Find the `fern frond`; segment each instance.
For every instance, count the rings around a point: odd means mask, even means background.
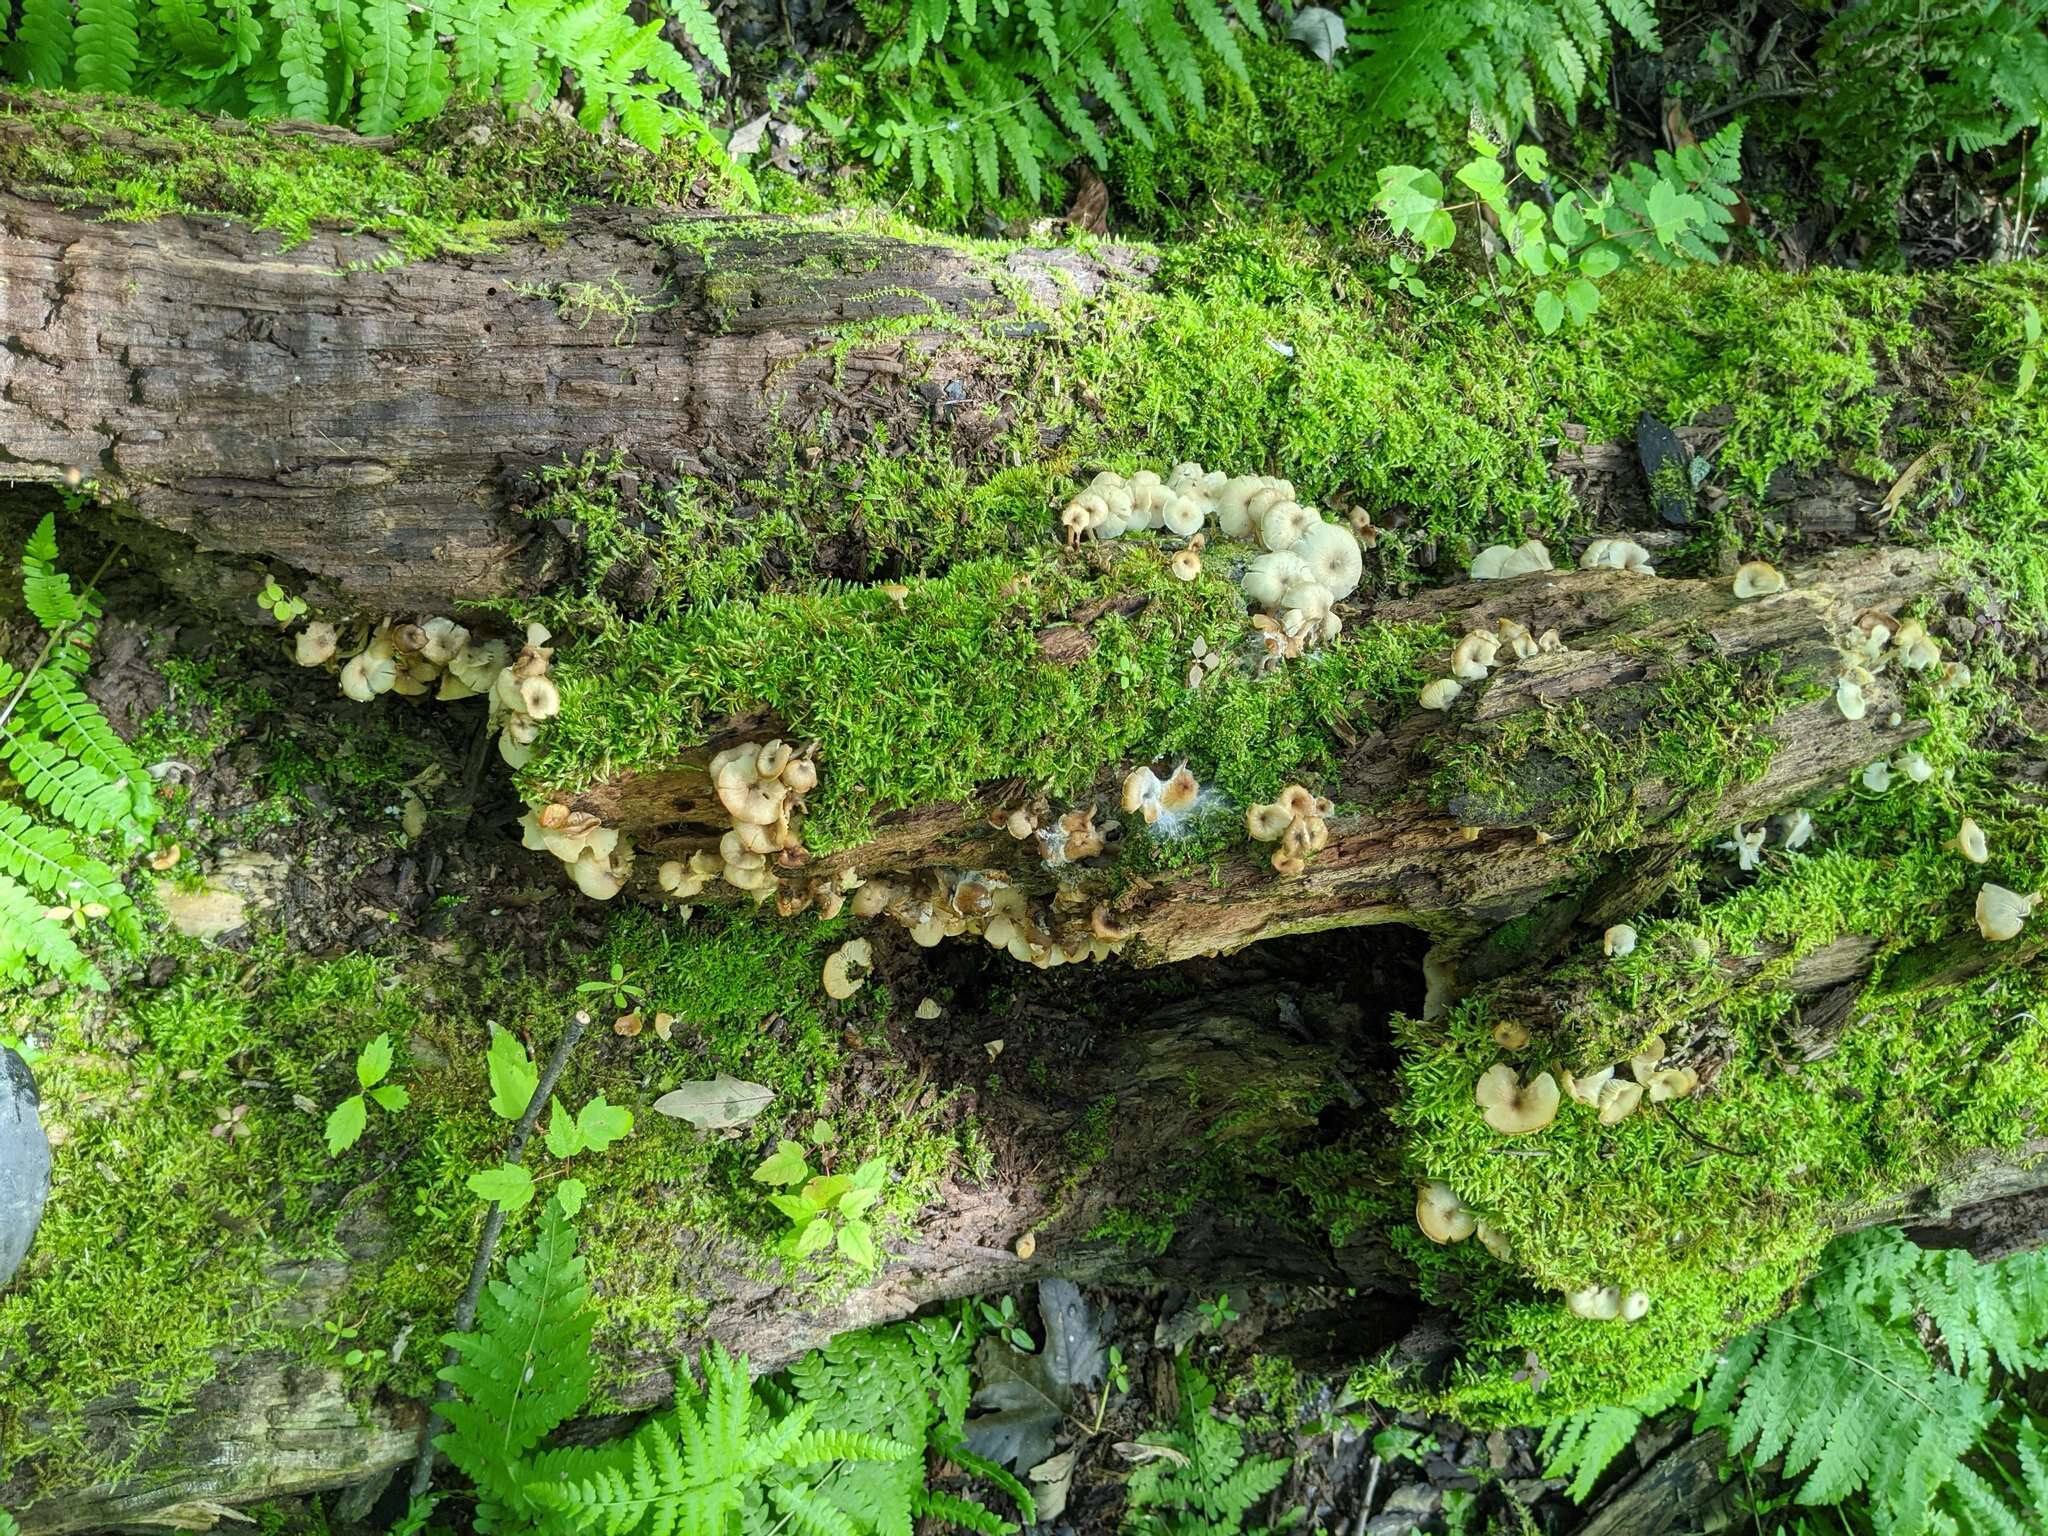
[[[7,54],[8,72],[29,85],[45,87],[63,86],[72,60],[73,40],[71,0],[21,0],[14,40]]]
[[[77,0],[74,67],[76,82],[80,89],[120,92],[129,89],[139,57],[137,0]]]
[[[690,45],[722,75],[731,73],[728,55],[715,19],[705,0],[665,0],[664,10],[677,22]]]
[[[806,1489],[777,1484],[768,1486],[768,1496],[792,1530],[807,1536],[861,1536],[859,1529],[848,1515]]]
[[[18,806],[0,800],[0,869],[45,896],[73,907],[95,902],[109,907],[109,920],[125,943],[139,948],[142,938],[141,922],[118,876],[102,862],[87,855],[66,830],[38,823]]]
[[[413,37],[407,0],[357,0],[352,34],[344,34],[350,64],[360,78],[356,125],[361,132],[371,135],[387,134],[399,123],[405,102]]]
[[[913,1496],[913,1512],[922,1519],[937,1522],[940,1526],[967,1530],[981,1536],[1009,1536],[1019,1528],[979,1504],[940,1490],[922,1489]]]
[[[85,694],[77,678],[63,668],[47,667],[33,676],[27,698],[42,735],[106,783],[120,788],[128,798],[128,819],[136,830],[146,829],[158,815],[152,781],[137,755],[117,734],[96,705]]]
[[[46,632],[56,634],[86,616],[86,606],[72,588],[69,577],[57,567],[59,553],[56,541],[54,514],[46,514],[26,541],[21,560],[25,604]]]
[[[501,1498],[524,1500],[516,1463],[585,1401],[593,1375],[589,1346],[594,1319],[585,1304],[588,1294],[583,1261],[576,1251],[573,1229],[552,1200],[545,1207],[533,1247],[510,1261],[505,1279],[491,1281],[481,1302],[475,1331],[446,1336],[444,1342],[458,1353],[458,1362],[438,1373],[457,1388],[458,1396],[443,1409],[450,1428],[435,1443],[480,1488]]]
[[[0,968],[11,973],[19,969],[14,957],[23,957],[70,982],[103,992],[109,989],[104,975],[84,956],[63,925],[49,920],[34,895],[9,876],[0,875]]]

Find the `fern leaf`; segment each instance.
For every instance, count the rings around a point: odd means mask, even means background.
[[[329,116],[329,90],[326,75],[326,37],[316,0],[268,0],[268,13],[277,30],[276,60],[290,115],[312,121],[327,121]]]
[[[44,906],[27,890],[9,876],[0,875],[0,949],[21,955],[66,980],[101,992],[109,989],[102,973],[84,956],[63,925],[44,916]]]
[[[84,853],[71,835],[62,829],[38,823],[18,806],[0,800],[0,870],[43,895],[74,906],[95,902],[109,906],[111,917],[126,942],[139,946],[142,935],[139,921],[118,876],[104,864]]]
[[[1653,9],[1648,0],[1602,0],[1606,10],[1613,21],[1644,51],[1661,52],[1661,42]]]
[[[409,8],[404,0],[359,0],[349,59],[360,78],[356,125],[363,134],[385,134],[398,124],[405,101],[410,55],[413,43]]]
[[[688,43],[713,66],[720,75],[730,75],[730,61],[715,19],[705,0],[667,0],[667,12],[679,25]]]
[[[229,56],[229,47],[214,19],[206,0],[153,0],[153,10],[156,22],[170,42],[182,65],[188,72],[207,73],[219,68]]]
[[[1016,175],[1031,200],[1036,203],[1042,192],[1041,164],[1030,133],[1019,114],[1013,110],[998,113],[993,120],[993,127]]]
[[[1050,0],[1025,0],[1025,9],[1035,31],[1038,43],[1046,52],[1050,68],[1055,72],[1061,68],[1062,48],[1056,16]]]
[[[862,1536],[858,1528],[850,1517],[809,1490],[783,1485],[770,1485],[767,1491],[770,1499],[781,1513],[790,1529],[804,1536]]]
[[[45,87],[63,86],[71,62],[74,39],[71,0],[21,0],[20,14],[8,59],[8,71],[27,84]]]
[[[967,1530],[981,1536],[1008,1536],[1018,1528],[980,1504],[941,1490],[921,1489],[913,1495],[913,1512],[922,1519],[935,1522],[941,1526]]]
[[[84,605],[72,589],[69,578],[57,566],[59,554],[55,536],[55,514],[47,514],[39,523],[25,544],[21,562],[25,603],[45,631],[55,634],[76,622],[85,614]]]
[[[1214,0],[1182,0],[1187,14],[1204,41],[1239,81],[1250,84],[1249,73],[1241,52]],[[1257,7],[1246,7],[1247,11],[1255,13]]]
[[[1546,1477],[1573,1477],[1566,1494],[1575,1502],[1584,1504],[1608,1467],[1631,1444],[1642,1423],[1642,1414],[1625,1405],[1604,1405],[1575,1416],[1559,1429],[1558,1442],[1546,1467]]]
[[[502,1497],[525,1498],[514,1465],[547,1433],[575,1412],[587,1396],[594,1371],[589,1347],[594,1318],[585,1305],[588,1294],[583,1261],[576,1251],[573,1230],[555,1202],[547,1203],[533,1247],[507,1264],[507,1276],[488,1285],[473,1332],[447,1335],[444,1342],[458,1353],[458,1362],[438,1373],[457,1388],[458,1396],[443,1409],[451,1429],[437,1438],[437,1447],[482,1490]]]
[[[1170,133],[1176,129],[1166,83],[1138,29],[1119,11],[1112,13],[1107,32],[1117,64],[1129,78],[1140,104],[1153,121]]]
[[[917,1454],[917,1449],[880,1436],[847,1430],[817,1429],[803,1434],[792,1443],[782,1460],[793,1466],[816,1465],[839,1460],[888,1462],[906,1460]]]
[[[138,20],[135,0],[78,0],[74,66],[77,84],[83,90],[126,91],[132,81],[139,54]]]
[[[118,737],[98,707],[85,695],[77,679],[61,669],[46,668],[33,677],[29,695],[41,732],[101,779],[127,791],[130,819],[140,827],[145,827],[157,818],[152,782],[134,751]]]
[[[107,831],[128,821],[133,807],[131,789],[125,782],[107,779],[89,765],[69,756],[61,746],[36,733],[10,729],[0,737],[0,759],[4,759],[28,799],[45,806],[61,821],[88,833]]]

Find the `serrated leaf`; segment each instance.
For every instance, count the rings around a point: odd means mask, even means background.
[[[654,1102],[654,1112],[686,1121],[700,1130],[717,1131],[748,1123],[757,1118],[774,1099],[774,1092],[763,1085],[742,1080],[721,1073],[713,1079],[684,1082]]]
[[[557,1097],[551,1100],[545,1141],[548,1151],[557,1158],[567,1159],[584,1150],[585,1143],[576,1120],[569,1114]]]
[[[751,1176],[755,1182],[784,1186],[799,1184],[811,1176],[804,1149],[799,1143],[785,1139],[778,1142],[778,1149],[755,1168]]]
[[[324,1133],[329,1156],[337,1156],[355,1143],[362,1135],[367,1125],[367,1108],[363,1095],[357,1094],[348,1097],[335,1106],[326,1119]]]
[[[368,1090],[367,1097],[388,1113],[397,1113],[409,1105],[409,1094],[404,1087],[393,1084],[385,1084]]]
[[[819,1215],[798,1231],[793,1246],[795,1257],[803,1258],[828,1246],[833,1240],[832,1224],[828,1218]]]
[[[1080,1393],[1101,1384],[1105,1358],[1096,1318],[1073,1282],[1055,1278],[1040,1282],[1038,1300],[1046,1331],[1046,1347],[1036,1354],[1023,1352],[994,1335],[985,1335],[977,1346],[976,1363],[980,1385],[972,1401],[982,1412],[966,1421],[966,1444],[975,1455],[1022,1470],[1038,1465],[1052,1453],[1054,1433]]]
[[[479,1171],[468,1176],[466,1186],[481,1199],[498,1203],[508,1214],[523,1209],[533,1199],[534,1187],[531,1173],[521,1165],[507,1164],[491,1169]]]
[[[577,1115],[576,1128],[588,1149],[600,1153],[628,1134],[632,1125],[632,1113],[624,1107],[609,1105],[601,1093],[584,1105]]]
[[[857,1264],[867,1266],[874,1264],[877,1256],[870,1226],[867,1222],[857,1219],[848,1219],[842,1224],[838,1236],[838,1246],[841,1253]]]
[[[390,1034],[384,1033],[369,1042],[360,1050],[356,1063],[356,1073],[360,1087],[367,1089],[379,1084],[388,1074],[393,1062],[393,1049]]]
[[[538,1073],[526,1049],[510,1031],[499,1030],[492,1038],[487,1057],[487,1065],[492,1092],[490,1107],[501,1119],[516,1121],[523,1116],[538,1084]]]
[[[565,1177],[557,1184],[555,1198],[560,1205],[564,1215],[572,1218],[580,1212],[587,1194],[587,1186],[583,1180],[573,1177]]]

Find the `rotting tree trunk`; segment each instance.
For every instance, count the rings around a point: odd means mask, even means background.
[[[1490,628],[1497,617],[1558,631],[1569,649],[1506,665],[1447,714],[1419,709],[1348,748],[1327,793],[1355,811],[1331,819],[1329,844],[1297,878],[1276,876],[1263,846],[1244,842],[1213,866],[1133,884],[1110,871],[1063,870],[1107,900],[1132,937],[1123,954],[1143,962],[1172,962],[1294,932],[1385,922],[1411,923],[1444,941],[1445,984],[1471,983],[1528,957],[1486,955],[1477,941],[1489,930],[1531,911],[1562,888],[1588,889],[1587,862],[1578,842],[1587,787],[1567,760],[1540,749],[1514,768],[1526,803],[1510,812],[1480,796],[1431,789],[1443,747],[1488,742],[1572,704],[1585,705],[1590,729],[1623,750],[1663,727],[1649,712],[1659,689],[1685,669],[1712,661],[1748,670],[1767,694],[1790,676],[1809,676],[1811,696],[1782,704],[1760,734],[1775,744],[1767,767],[1708,805],[1687,804],[1671,785],[1646,777],[1624,788],[1643,825],[1631,840],[1615,911],[1634,911],[1676,849],[1704,828],[1760,819],[1847,780],[1866,763],[1895,754],[1923,727],[1890,719],[1901,706],[1896,677],[1879,678],[1863,719],[1846,720],[1833,699],[1833,679],[1858,614],[1874,607],[1891,612],[1940,588],[1935,559],[1916,552],[1863,547],[1838,552],[1791,574],[1792,591],[1764,601],[1737,602],[1725,582],[1651,578],[1608,570],[1542,573],[1510,581],[1457,583],[1377,606],[1371,617]],[[884,817],[870,842],[817,859],[804,876],[993,867],[1029,891],[1052,887],[1031,843],[1018,843],[988,821],[1018,788],[995,784],[978,802],[926,806]],[[687,763],[598,785],[570,802],[633,836],[650,890],[655,862],[714,846],[728,823],[704,771],[711,754],[734,741],[773,733],[776,721],[747,720],[712,738]],[[1549,915],[1558,924],[1599,916],[1581,895]]]

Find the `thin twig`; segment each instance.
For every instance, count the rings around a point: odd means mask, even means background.
[[[1672,1125],[1697,1144],[1712,1151],[1740,1157],[1754,1157],[1760,1154],[1724,1146],[1711,1141],[1690,1127],[1672,1111],[1669,1105],[1660,1101],[1653,1101],[1652,1107],[1662,1112]]]
[[[550,1100],[570,1053],[590,1021],[588,1013],[578,1010],[559,1039],[508,1142],[505,1164],[519,1166],[542,1107]],[[467,1286],[455,1310],[452,1333],[467,1333],[471,1329],[491,1269],[495,1246],[504,1226],[504,1206],[494,1201],[486,1218]],[[453,1384],[444,1376],[439,1379],[421,1430],[408,1495],[414,1501],[425,1495],[433,1473],[435,1427],[443,1422],[439,1408],[453,1396]],[[459,1351],[453,1345],[445,1349],[443,1371],[459,1363]]]

